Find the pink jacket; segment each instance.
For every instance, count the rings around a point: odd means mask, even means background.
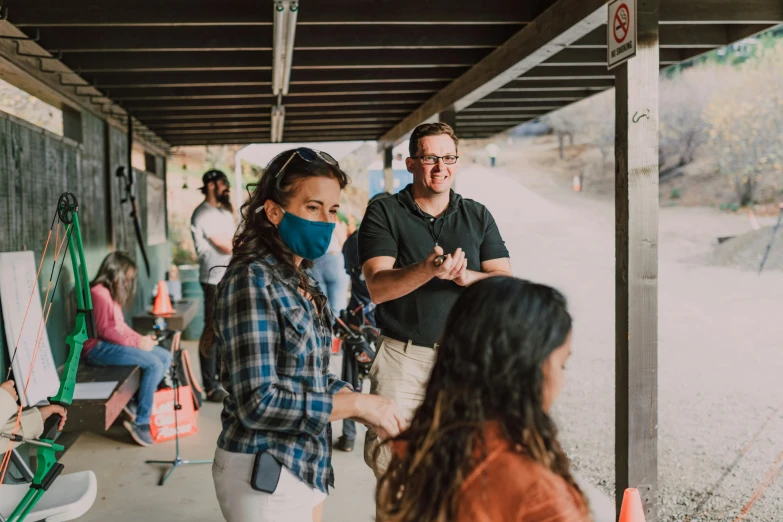
[[[82,356],[86,356],[89,351],[96,345],[99,340],[114,344],[131,347],[140,347],[143,336],[134,331],[125,322],[121,306],[113,300],[107,287],[101,284],[91,287],[91,292],[96,332],[98,339],[91,339],[84,343]]]

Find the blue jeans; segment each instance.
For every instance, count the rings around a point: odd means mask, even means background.
[[[340,311],[346,308],[348,304],[348,291],[350,283],[350,279],[345,269],[345,263],[343,253],[328,253],[315,261],[311,271],[313,277],[317,282],[327,297],[330,306],[335,315],[339,315]]]
[[[97,366],[139,366],[142,371],[141,383],[137,395],[138,404],[135,423],[140,424],[149,424],[155,392],[165,373],[171,366],[172,358],[171,351],[157,345],[150,351],[145,351],[139,348],[124,346],[100,341],[87,353],[86,360],[89,364]]]

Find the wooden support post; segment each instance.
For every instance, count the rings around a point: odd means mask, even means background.
[[[656,496],[657,492],[657,420],[658,238],[658,150],[659,0],[638,0],[637,55],[616,69],[616,136],[615,140],[616,172],[616,442],[616,505],[619,512],[625,488],[634,487],[640,490],[647,522],[657,522]]]
[[[384,166],[383,170],[384,176],[384,190],[389,193],[394,193],[394,182],[393,159],[393,150],[390,146],[384,148]]]

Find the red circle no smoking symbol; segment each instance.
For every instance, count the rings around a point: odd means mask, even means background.
[[[621,4],[616,11],[613,22],[613,35],[615,40],[618,44],[623,43],[629,32],[630,16],[629,9],[626,4]]]

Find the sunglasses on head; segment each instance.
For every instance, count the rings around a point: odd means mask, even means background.
[[[276,181],[278,184],[283,174],[290,163],[297,155],[303,160],[309,163],[315,162],[320,159],[329,165],[335,167],[339,166],[338,162],[333,157],[327,153],[304,147],[301,147],[294,150],[291,155],[275,175]]]
[[[303,147],[301,147],[294,150],[290,156],[275,175],[275,181],[278,187],[283,174],[290,163],[297,155],[303,160],[310,163],[321,160],[333,167],[339,167],[339,163],[332,156],[325,152]],[[259,183],[250,183],[246,188],[250,197],[252,197],[251,187],[253,187],[253,191],[258,184]]]

